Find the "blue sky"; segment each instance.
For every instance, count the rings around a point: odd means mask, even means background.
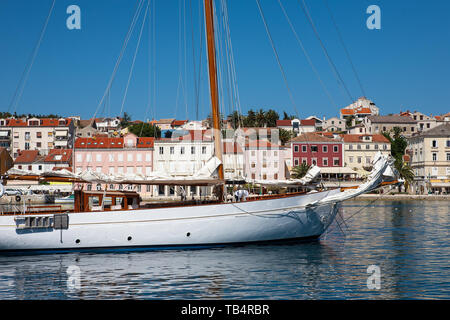
[[[435,114],[450,112],[450,25],[448,21],[450,2],[443,0],[422,1],[390,0],[327,0],[363,85],[366,95],[380,107],[383,115],[409,109]],[[142,20],[140,16],[112,86],[109,105],[98,107],[114,67],[134,12],[136,0],[58,0],[20,100],[15,111],[19,113],[57,113],[64,116],[79,115],[85,118],[115,115],[119,113]],[[313,62],[332,97],[333,103],[328,98],[297,43],[281,10],[277,0],[260,0],[265,16],[294,98],[295,108],[290,98],[267,36],[255,0],[227,0],[229,20],[241,109],[244,114],[251,108],[273,108],[281,114],[285,111],[303,118],[312,115],[331,117],[339,114],[338,109],[352,103],[336,79],[313,32],[302,11],[299,0],[281,0],[285,7]],[[199,118],[205,118],[210,111],[204,47],[200,43],[204,36],[199,15],[202,1],[198,0],[186,1],[186,37],[179,35],[180,0],[156,0],[150,24],[145,26],[124,108],[134,119],[175,117],[179,119],[192,119]],[[0,111],[7,111],[24,69],[38,39],[52,0],[0,0]],[[305,0],[320,35],[352,96],[356,98],[362,95],[323,0]],[[66,26],[66,8],[74,3],[81,8],[81,30],[69,30]],[[381,30],[368,30],[366,8],[373,3],[381,8]],[[202,68],[198,99],[195,98],[193,47],[195,51],[196,73],[198,77],[199,53],[203,47]],[[179,40],[186,41],[186,65],[184,65],[184,49],[179,50]],[[157,53],[154,57],[156,64],[150,63],[149,45]],[[186,104],[179,86],[181,82],[186,88]],[[232,111],[233,107],[222,105],[225,114]],[[191,25],[190,5],[194,23]],[[151,37],[154,31],[156,41]]]

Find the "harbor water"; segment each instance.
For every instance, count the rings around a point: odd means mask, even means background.
[[[345,201],[342,210],[343,220],[339,219],[320,240],[314,242],[222,247],[206,249],[127,252],[50,254],[38,255],[0,256],[0,299],[448,299],[450,295],[450,250],[448,245],[450,222],[448,201],[358,201]],[[373,281],[375,275],[380,281]]]

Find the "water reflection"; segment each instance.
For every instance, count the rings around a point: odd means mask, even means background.
[[[221,299],[369,299],[448,298],[450,284],[449,280],[448,217],[442,217],[447,210],[441,203],[407,202],[380,202],[370,205],[366,202],[348,202],[343,208],[344,219],[351,217],[344,235],[336,228],[319,242],[270,245],[256,245],[196,250],[181,250],[96,254],[78,253],[55,255],[0,257],[0,299]],[[382,279],[380,290],[368,290],[367,285],[367,267],[373,264],[380,266]],[[75,289],[68,286],[70,276],[66,270],[71,266],[78,266],[80,271],[80,287]],[[358,215],[351,216],[359,209]]]

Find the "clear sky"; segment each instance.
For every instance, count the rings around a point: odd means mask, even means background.
[[[422,111],[427,114],[442,114],[450,111],[450,21],[450,0],[327,0],[358,74],[367,97],[373,100],[381,109],[382,114],[395,113],[406,109]],[[57,113],[64,116],[79,115],[85,119],[94,116],[110,116],[119,114],[143,16],[139,18],[112,86],[109,103],[98,107],[112,73],[135,9],[136,0],[57,0],[44,37],[16,109],[16,113]],[[351,103],[349,96],[338,82],[301,8],[301,0],[281,0],[332,99],[328,97],[300,48],[279,5],[278,0],[260,0],[271,33],[294,98],[293,105],[270,44],[255,0],[226,0],[241,109],[245,114],[248,109],[273,108],[281,114],[285,111],[303,118],[312,115],[331,117],[338,115],[339,109]],[[194,118],[203,118],[209,114],[208,86],[205,59],[204,32],[201,27],[202,0],[157,0],[151,4],[150,24],[145,25],[124,108],[134,119],[175,117],[179,119]],[[13,111],[10,107],[16,88],[37,42],[53,0],[0,0],[0,111]],[[352,97],[361,97],[362,93],[330,17],[324,0],[305,0],[320,36]],[[69,30],[66,25],[67,7],[74,4],[81,8],[81,30]],[[368,30],[366,8],[371,5],[378,5],[381,10],[381,30]],[[198,78],[200,61],[199,50],[203,49],[201,77],[198,100],[195,93],[194,70]],[[187,96],[185,101],[179,84],[186,88]],[[225,114],[233,109],[223,105]],[[186,50],[178,45],[186,41]],[[215,0],[216,6],[220,6],[221,1]]]

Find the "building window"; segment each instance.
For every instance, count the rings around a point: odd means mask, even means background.
[[[294,152],[298,152],[299,151],[299,147],[300,146],[296,145],[294,147]]]
[[[362,162],[362,157],[357,157],[357,161],[360,165]]]
[[[374,146],[375,150],[378,150],[379,148],[378,144],[375,144]]]
[[[437,161],[437,153],[432,153],[432,159],[433,161]]]
[[[437,148],[438,146],[437,140],[432,140],[432,148]]]
[[[366,164],[370,164],[371,162],[371,157],[366,157]]]
[[[299,161],[296,157],[296,159],[294,159],[294,166],[298,166],[299,165]]]
[[[353,150],[353,145],[351,143],[349,146],[349,150]]]
[[[366,150],[370,150],[370,145],[368,143],[366,146]]]
[[[322,159],[323,165],[324,166],[328,166],[328,158],[324,158]]]
[[[311,151],[314,152],[318,152],[318,146],[317,145],[313,145],[312,147],[311,145]]]
[[[359,150],[361,150],[361,145],[359,143],[357,146],[358,151]]]
[[[162,154],[160,155],[164,154],[164,147],[159,147],[159,154]]]
[[[302,152],[305,153],[307,152],[307,146],[302,146]]]
[[[312,165],[317,165],[317,159],[316,158],[312,158]]]
[[[206,146],[202,146],[202,154],[206,154]]]
[[[328,151],[328,146],[323,146],[323,153],[327,153]]]
[[[278,180],[278,175],[276,172],[274,175],[274,180]]]
[[[25,142],[25,150],[29,150],[30,148],[30,143],[29,142]]]
[[[185,147],[183,146],[181,147],[180,148],[180,154],[185,154]]]
[[[91,191],[92,190],[92,186],[93,185],[89,184],[87,186],[87,191]]]
[[[387,150],[387,145],[385,143],[383,146],[383,150]]]
[[[351,157],[353,156],[349,157],[349,163],[353,163],[353,157]]]
[[[37,132],[36,135],[37,138],[42,138],[42,133],[41,132]]]
[[[340,164],[339,158],[333,158],[333,165],[335,166],[339,166]]]
[[[195,147],[193,146],[191,146],[191,154],[195,154]]]
[[[170,147],[170,154],[174,154],[174,147]]]
[[[333,146],[333,152],[336,153],[337,153],[339,149],[338,146]]]
[[[448,161],[450,161],[450,153],[448,153],[446,154],[447,160]]]

